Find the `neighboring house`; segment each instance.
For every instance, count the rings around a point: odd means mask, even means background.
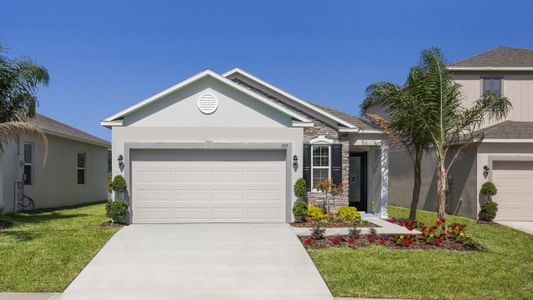
[[[506,96],[512,103],[513,107],[506,120],[482,125],[486,137],[479,146],[470,148],[452,168],[449,177],[449,189],[447,201],[447,212],[476,218],[481,205],[487,198],[479,194],[482,184],[487,181],[493,181],[498,189],[498,194],[493,199],[500,205],[496,220],[508,220],[533,221],[533,50],[504,47],[499,47],[449,65],[449,69],[453,71],[455,80],[462,85],[465,106],[469,106],[486,92],[491,91]],[[412,190],[412,168],[411,163],[403,151],[392,150],[390,156],[390,185],[391,203],[400,204],[406,206],[410,205]],[[436,206],[435,156],[430,152],[423,162],[423,183],[419,208],[434,210]],[[373,112],[377,112],[380,108],[376,108]]]
[[[137,104],[103,120],[101,124],[112,129],[112,171],[114,176],[123,175],[128,183],[131,223],[226,222],[289,222],[292,218],[291,208],[295,199],[293,185],[297,179],[304,177],[308,183],[310,203],[321,202],[322,194],[311,188],[322,179],[331,179],[336,183],[344,183],[345,191],[337,200],[337,204],[355,206],[359,211],[374,212],[386,218],[388,151],[382,140],[383,134],[365,121],[346,113],[309,103],[239,69],[234,69],[222,75],[207,70],[191,77]]]
[[[0,201],[4,204],[6,212],[12,212],[20,209],[17,203],[19,188],[23,188],[24,193],[33,199],[37,209],[54,207],[75,205],[83,203],[107,200],[108,154],[110,143],[106,141],[39,114],[30,121],[41,128],[45,133],[48,140],[48,154],[45,162],[43,145],[39,139],[33,136],[22,135],[19,139],[4,146],[4,151],[0,155]]]

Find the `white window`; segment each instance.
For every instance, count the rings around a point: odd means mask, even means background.
[[[24,168],[23,179],[24,185],[32,185],[33,181],[33,172],[32,174],[33,168],[33,144],[29,143],[25,143],[24,146]]]
[[[312,185],[314,189],[321,180],[326,180],[331,178],[331,170],[330,166],[331,162],[330,156],[331,150],[330,145],[318,144],[311,146],[311,171]]]
[[[491,78],[487,77],[482,79],[482,85],[483,91],[482,89],[482,94],[485,95],[489,92],[491,92],[499,96],[503,95],[502,94],[502,79],[497,77]]]
[[[77,157],[77,183],[80,184],[85,184],[86,158],[86,153],[84,152],[78,152]]]

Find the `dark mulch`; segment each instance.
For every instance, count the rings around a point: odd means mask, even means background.
[[[486,250],[479,245],[464,244],[452,238],[442,240],[442,243],[438,246],[426,243],[424,240],[413,241],[409,247],[396,244],[396,235],[381,235],[376,237],[376,241],[370,241],[368,236],[362,236],[356,240],[350,242],[348,236],[340,236],[326,237],[323,239],[313,241],[309,243],[303,242],[310,237],[308,236],[301,236],[299,238],[305,248],[313,249],[317,249],[331,247],[346,247],[355,249],[372,245],[380,245],[391,248],[398,249],[443,249],[463,251],[476,251],[483,252]],[[337,243],[332,242],[334,238],[341,238]]]
[[[305,221],[307,222],[294,223],[290,223],[291,226],[296,227],[306,227],[310,228],[315,227],[318,225],[322,228],[342,228],[353,227],[353,225],[344,223],[329,222],[326,224],[319,224],[318,222],[314,221]],[[377,225],[370,222],[358,224],[357,225],[356,227],[361,228],[368,228],[381,227]]]
[[[476,222],[479,224],[490,224],[488,225],[492,224],[496,224],[492,221],[480,220],[479,220]]]
[[[0,220],[0,229],[6,229],[12,227],[14,224],[10,222]]]
[[[101,223],[100,226],[105,227],[122,227],[126,225],[127,224],[118,223],[114,223],[111,221],[108,221]]]

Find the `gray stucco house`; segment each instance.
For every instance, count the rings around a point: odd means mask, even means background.
[[[112,171],[114,176],[123,174],[128,184],[127,198],[130,203],[131,223],[229,222],[288,222],[292,220],[291,208],[294,201],[293,185],[298,178],[307,178],[310,203],[321,202],[321,194],[312,188],[320,179],[329,179],[346,187],[336,204],[354,206],[361,211],[374,213],[387,218],[388,180],[388,151],[381,132],[365,121],[353,115],[310,103],[286,92],[240,69],[234,69],[222,74],[206,70],[103,120],[100,124],[112,129]]]
[[[4,146],[4,151],[0,155],[0,201],[4,206],[6,212],[13,212],[21,209],[18,201],[22,192],[33,199],[37,209],[76,205],[84,203],[107,200],[108,152],[111,145],[106,141],[37,113],[31,122],[42,129],[45,133],[48,141],[48,154],[45,161],[42,141],[33,136],[22,135],[19,139]]]
[[[476,218],[481,205],[487,198],[479,193],[482,184],[488,181],[494,182],[498,189],[498,194],[492,198],[500,205],[496,220],[533,221],[533,50],[507,47],[498,47],[448,65],[456,81],[462,85],[464,106],[468,107],[486,92],[491,91],[506,96],[511,102],[513,107],[506,119],[499,122],[488,122],[481,127],[485,137],[481,144],[467,150],[450,171],[446,208],[449,213]],[[400,149],[390,149],[390,162],[389,185],[392,203],[409,207],[412,191],[412,166],[406,153]],[[424,159],[422,167],[422,188],[419,209],[436,210],[436,160],[433,153],[428,153]],[[379,107],[373,107],[369,112],[386,116]]]

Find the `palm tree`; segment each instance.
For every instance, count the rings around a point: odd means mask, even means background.
[[[472,107],[464,107],[460,84],[454,81],[451,73],[446,67],[444,58],[440,50],[435,48],[422,51],[419,65],[415,67],[419,78],[413,87],[415,98],[423,100],[417,102],[418,106],[412,106],[412,117],[414,122],[418,123],[431,138],[431,149],[435,152],[437,159],[437,169],[438,217],[444,217],[447,186],[447,177],[450,169],[465,149],[482,141],[484,137],[483,132],[479,130],[481,125],[488,121],[498,121],[504,118],[512,107],[510,101],[505,97],[490,93],[484,95],[473,103]],[[451,158],[446,166],[446,158],[449,153]]]
[[[416,89],[419,85],[417,81],[421,80],[417,69],[413,68],[410,72],[407,80],[405,84],[401,86],[388,82],[381,82],[370,85],[366,90],[367,95],[361,106],[361,114],[366,116],[392,138],[392,143],[403,146],[409,155],[413,168],[413,187],[411,205],[409,219],[416,219],[416,212],[420,196],[421,182],[421,166],[423,155],[431,144],[431,138],[426,130],[418,124],[413,116],[413,109],[420,105],[421,99],[417,97]],[[367,113],[368,109],[375,105],[381,106],[386,114],[386,119],[382,116]]]
[[[3,55],[5,49],[0,43],[0,154],[2,153],[5,145],[9,142],[16,139],[22,134],[36,135],[42,142],[45,150],[44,156],[46,157],[47,145],[47,140],[45,135],[41,129],[28,121],[35,116],[36,108],[38,104],[36,93],[39,85],[48,85],[49,79],[48,71],[42,66],[36,65],[30,58],[18,59],[10,59]]]

